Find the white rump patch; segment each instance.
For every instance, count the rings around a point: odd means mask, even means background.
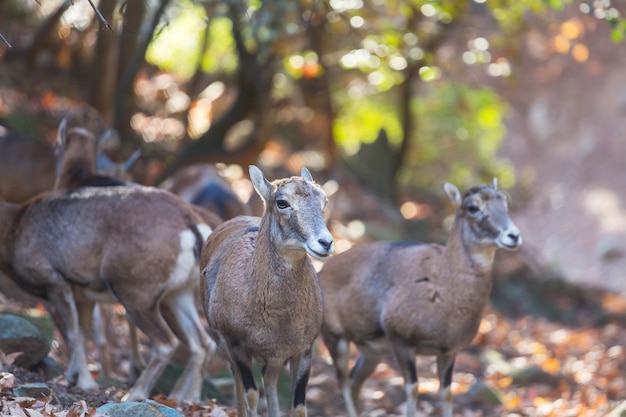
[[[198,274],[191,274],[197,266],[196,255],[195,257],[196,235],[190,230],[188,229],[183,231],[179,234],[180,242],[180,250],[175,264],[170,276],[170,288],[175,288],[187,285],[192,277]]]
[[[197,224],[197,227],[203,239],[204,242],[212,232],[212,231],[211,227],[205,224]]]

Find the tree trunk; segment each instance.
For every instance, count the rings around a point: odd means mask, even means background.
[[[133,57],[138,51],[140,40],[142,26],[146,13],[146,6],[144,1],[138,0],[134,1],[127,1],[125,4],[122,33],[119,42],[119,55],[117,69],[117,82],[113,120],[113,124],[123,141],[134,141],[137,139],[130,125],[130,120],[136,109],[135,100],[135,95],[132,87],[132,83],[135,74],[130,72],[130,67]]]
[[[331,84],[329,70],[323,63],[321,59],[325,54],[325,41],[328,37],[325,32],[326,18],[326,10],[319,10],[317,11],[312,11],[312,16],[308,23],[308,28],[309,40],[311,48],[317,55],[323,70],[319,77],[318,84],[319,88],[317,92],[319,100],[319,105],[317,111],[324,115],[324,120],[326,124],[324,127],[325,131],[323,139],[327,160],[326,165],[327,173],[332,171],[336,164],[338,154],[333,131],[333,125],[335,118],[335,113],[331,93]],[[316,6],[322,3],[316,3]]]
[[[114,31],[106,29],[103,25],[99,25],[96,52],[94,59],[92,73],[93,74],[92,89],[89,100],[90,105],[99,111],[104,121],[108,125],[113,125],[113,113],[118,59],[117,51],[116,34]],[[105,1],[100,4],[100,12],[107,21],[112,21],[115,5],[115,1]]]
[[[271,80],[274,73],[274,59],[270,58],[265,62],[259,62],[258,55],[248,51],[242,38],[239,20],[240,14],[231,9],[232,32],[238,54],[239,61],[237,73],[238,94],[231,107],[217,120],[212,124],[208,131],[199,138],[182,147],[175,159],[159,176],[155,181],[157,185],[181,167],[195,163],[212,162],[236,163],[244,165],[254,162],[270,137],[271,131],[271,121],[268,115],[271,106],[269,102],[270,98]],[[246,136],[244,142],[238,149],[232,150],[225,149],[224,144],[230,130],[237,124],[253,115],[254,128],[251,133]]]

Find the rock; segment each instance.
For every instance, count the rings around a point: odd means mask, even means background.
[[[140,402],[118,403],[106,404],[97,408],[96,412],[98,415],[102,414],[111,417],[185,417],[182,413],[175,409],[171,408],[152,400],[147,400]]]
[[[503,403],[502,393],[497,390],[490,387],[480,380],[476,380],[469,390],[466,395],[470,400],[474,402],[491,406],[495,406],[500,405]]]
[[[516,372],[518,369],[511,365],[501,353],[493,349],[489,349],[484,352],[480,357],[481,362],[499,373],[505,375],[510,375]]]
[[[544,384],[554,388],[558,387],[560,377],[556,375],[553,375],[535,366],[522,369],[512,374],[513,382],[516,385],[524,387],[533,384]]]
[[[38,328],[25,318],[15,314],[5,313],[0,313],[0,349],[3,353],[8,354],[16,352],[24,352],[14,361],[14,365],[29,369],[44,359],[49,354],[50,346],[48,339],[40,332]]]
[[[51,356],[47,356],[37,364],[34,370],[43,372],[46,378],[46,380],[50,380],[62,375],[63,375],[63,369]]]
[[[32,397],[37,399],[50,397],[52,390],[44,383],[25,383],[27,384],[22,384],[13,388],[13,392],[15,396],[20,397]]]
[[[154,395],[161,393],[165,394],[169,394],[176,382],[182,374],[184,367],[175,362],[171,361],[158,379],[151,394]],[[201,394],[201,399],[215,400],[219,403],[227,403],[228,401],[212,381],[207,378],[203,378]],[[286,377],[279,378],[279,385],[281,380],[290,381],[288,373]],[[289,388],[289,393],[291,396],[291,388]]]

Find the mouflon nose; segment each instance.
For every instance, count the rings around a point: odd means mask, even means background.
[[[333,240],[330,240],[322,238],[317,240],[319,241],[318,242],[326,251],[330,251],[331,248],[333,243]]]

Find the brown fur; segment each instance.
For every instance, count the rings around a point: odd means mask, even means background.
[[[90,132],[81,128],[67,129],[65,119],[60,124],[56,143],[57,163],[57,169],[55,189],[70,189],[85,186],[109,186],[113,185],[120,186],[124,185],[135,186],[136,184],[129,181],[128,169],[138,156],[136,152],[127,161],[120,163],[107,162],[106,167],[101,170],[97,168],[98,152],[108,146],[108,140],[115,137],[108,132],[97,138]],[[189,206],[213,229],[223,222],[222,218],[207,208],[190,204]]]
[[[44,141],[38,141],[8,131],[0,127],[0,197],[6,201],[17,203],[21,203],[44,191],[52,189],[55,178],[55,157],[52,147]]]
[[[139,154],[130,157],[129,161],[120,164],[111,162],[107,164],[107,173],[117,175],[116,177],[106,176],[96,172],[98,157],[104,155],[97,152],[108,146],[108,141],[115,137],[108,132],[97,138],[90,132],[85,129],[77,128],[67,129],[65,119],[59,125],[56,143],[57,167],[57,175],[55,188],[70,189],[87,186],[129,186],[134,187],[138,185],[124,181],[130,177],[127,170]],[[107,308],[99,303],[94,308],[94,339],[98,347],[100,363],[105,377],[110,377],[112,370],[112,366],[110,362],[109,346],[105,331],[106,325],[104,321],[102,308]],[[136,328],[131,321],[129,327],[131,354],[131,371],[128,379],[134,380],[146,366],[140,354],[138,337]],[[181,200],[181,206],[187,206],[197,213],[212,230],[223,222],[219,217],[208,210],[198,206],[192,206]],[[83,330],[90,333],[90,325],[86,322]]]
[[[211,164],[197,164],[191,166],[182,168],[161,184],[161,188],[167,189],[190,203],[204,207],[217,214],[226,221],[237,216],[250,214],[250,210],[237,196],[232,189],[231,185],[220,174],[217,168]]]
[[[309,376],[312,343],[318,334],[322,318],[322,301],[317,275],[306,253],[325,258],[332,250],[332,238],[324,223],[322,210],[326,202],[326,197],[320,187],[313,183],[307,170],[303,170],[304,178],[294,177],[269,183],[255,166],[250,171],[256,190],[266,203],[266,210],[262,218],[236,217],[219,226],[204,244],[201,261],[203,302],[212,334],[229,359],[235,376],[238,414],[242,417],[256,415],[258,392],[253,380],[246,376],[250,371],[253,359],[265,365],[264,378],[270,417],[278,417],[276,381],[280,368],[286,363],[290,363],[294,389],[294,414],[306,415],[303,391]]]
[[[519,232],[507,215],[506,197],[495,190],[495,182],[493,187],[476,187],[462,197],[454,185],[446,184],[446,190],[458,210],[446,245],[379,242],[357,246],[328,260],[320,273],[320,280],[324,295],[325,313],[322,334],[334,361],[350,417],[356,417],[356,405],[362,383],[373,371],[389,347],[403,373],[408,395],[407,416],[413,416],[417,396],[415,361],[415,354],[437,355],[442,394],[446,396],[443,417],[452,417],[446,373],[450,378],[456,353],[470,343],[477,331],[491,288],[491,268],[496,248],[508,246],[513,249],[521,244]],[[359,348],[361,356],[354,370],[348,375],[348,341],[354,342]]]
[[[147,398],[155,381],[166,365],[178,342],[177,337],[190,345],[192,356],[172,395],[183,401],[199,401],[202,365],[213,345],[201,324],[192,301],[198,284],[197,263],[198,238],[193,230],[201,228],[207,236],[209,231],[200,218],[176,197],[161,190],[143,187],[85,187],[75,191],[59,191],[43,194],[22,206],[0,202],[0,264],[23,288],[49,301],[54,319],[72,350],[67,378],[85,390],[98,388],[87,368],[84,338],[81,328],[90,321],[94,301],[108,300],[121,302],[133,322],[150,338],[155,347],[155,355],[126,398],[133,400]]]

